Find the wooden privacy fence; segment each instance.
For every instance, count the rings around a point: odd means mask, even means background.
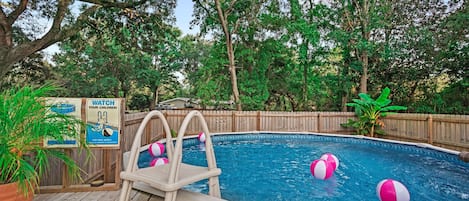
[[[352,133],[353,130],[341,127],[340,124],[346,122],[348,118],[354,118],[354,113],[330,112],[275,112],[253,111],[202,111],[211,133],[228,132],[263,131],[302,131],[328,133]],[[124,143],[124,152],[129,150],[135,133],[146,114],[147,113],[134,113],[125,115]],[[148,144],[164,136],[161,124],[159,120],[153,119],[145,131],[145,135],[142,139],[142,144]],[[185,116],[190,111],[186,110],[168,110],[163,112],[171,129],[177,132]],[[201,126],[196,122],[191,122],[186,130],[187,134],[192,135],[196,134],[202,130]]]
[[[345,128],[339,125],[346,122],[350,118],[355,118],[354,112],[277,112],[255,111],[202,111],[211,132],[234,132],[257,131],[311,132],[326,133],[352,134],[354,130],[349,128]],[[383,119],[385,126],[383,129],[386,135],[380,137],[386,138],[418,142],[422,142],[458,150],[469,150],[469,115],[417,114],[398,113],[389,115]],[[124,138],[126,142],[131,142],[140,122],[147,113],[136,113],[134,114],[126,114],[125,119],[125,133],[127,133]],[[168,121],[170,128],[177,132],[181,123],[188,111],[189,110],[168,110],[163,112]],[[163,132],[158,120],[154,120],[151,126],[147,127],[146,136],[142,141],[143,144],[147,144],[163,137]],[[202,130],[200,126],[195,122],[188,125],[187,134],[196,134]],[[130,149],[130,143],[125,143],[125,150]]]
[[[346,122],[350,118],[355,118],[355,114],[351,112],[278,112],[256,111],[202,111],[211,133],[258,131],[308,132],[327,133],[352,134],[355,130],[348,128],[344,128],[339,125]],[[384,130],[386,134],[384,138],[427,143],[461,151],[469,151],[469,115],[413,114],[393,114],[383,119],[385,125]],[[120,149],[92,149],[95,156],[88,165],[82,165],[85,181],[69,184],[61,168],[56,168],[49,172],[50,176],[41,181],[41,192],[55,192],[47,190],[49,186],[68,186],[76,184],[86,184],[96,179],[103,179],[107,183],[114,183],[112,185],[96,188],[83,185],[79,188],[68,188],[60,191],[86,191],[115,189],[120,183],[119,172],[122,153],[129,151],[136,132],[147,112],[125,114],[121,134]],[[160,120],[155,118],[147,125],[141,144],[148,144],[162,138],[164,134]],[[171,129],[177,132],[185,116],[190,110],[168,110],[163,112]],[[194,135],[201,131],[201,127],[197,121],[191,121],[186,131],[187,135]],[[84,164],[84,157],[71,149],[70,153],[80,164]]]
[[[469,151],[469,115],[455,115],[433,114],[393,114],[383,119],[385,125],[384,129],[386,133],[385,138],[391,138],[409,141],[422,142],[428,143],[434,145],[457,150],[462,151]]]

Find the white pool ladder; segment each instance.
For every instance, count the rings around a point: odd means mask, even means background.
[[[218,176],[221,174],[221,169],[217,168],[215,156],[210,135],[207,124],[202,114],[198,111],[192,111],[187,114],[183,121],[179,130],[175,145],[173,145],[173,141],[169,127],[165,117],[161,112],[156,110],[150,112],[146,115],[137,131],[131,149],[128,164],[126,170],[121,172],[120,176],[123,180],[123,185],[120,196],[120,201],[128,201],[134,183],[145,183],[153,188],[164,192],[164,201],[175,201],[179,190],[183,187],[187,185],[201,180],[208,179],[209,195],[215,198],[221,198],[219,182]],[[139,168],[137,166],[140,150],[142,135],[147,123],[156,115],[162,122],[163,128],[166,135],[166,147],[169,163],[155,167]],[[191,165],[182,162],[182,145],[184,134],[189,123],[193,117],[197,117],[204,133],[206,138],[205,144],[205,148],[207,163],[207,167]]]

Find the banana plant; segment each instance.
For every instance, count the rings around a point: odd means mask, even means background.
[[[369,134],[372,138],[374,135],[376,126],[380,127],[384,127],[384,122],[380,120],[380,117],[385,117],[393,111],[406,110],[408,107],[402,106],[390,105],[392,101],[388,98],[390,94],[390,89],[387,87],[382,90],[380,96],[376,100],[372,98],[368,94],[364,93],[359,94],[360,99],[353,99],[353,103],[348,103],[345,105],[350,106],[355,108],[355,113],[358,118],[357,120],[349,119],[347,123],[341,125],[348,127],[352,127],[356,129],[357,134]]]

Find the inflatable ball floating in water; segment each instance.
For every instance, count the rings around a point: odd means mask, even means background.
[[[163,157],[159,158],[156,158],[151,161],[150,166],[155,167],[161,165],[168,164],[169,162],[167,158]]]
[[[314,177],[318,179],[325,180],[329,178],[333,175],[334,170],[334,166],[325,160],[321,159],[316,159],[318,160],[315,160],[311,163],[310,168],[311,173]]]
[[[201,142],[205,142],[206,139],[205,134],[204,132],[200,132],[198,135],[198,140]]]
[[[333,170],[335,171],[339,166],[339,161],[337,157],[331,153],[326,153],[324,154],[319,158],[322,159],[328,162],[333,166]]]
[[[163,144],[158,142],[156,142],[152,143],[149,147],[148,150],[151,156],[155,157],[160,156],[164,153],[165,149],[164,145]]]
[[[397,181],[390,179],[385,179],[378,183],[376,190],[377,195],[380,200],[381,201],[410,201],[410,195],[407,189],[403,184],[398,181]]]

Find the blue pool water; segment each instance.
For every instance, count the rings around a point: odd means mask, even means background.
[[[220,180],[222,198],[233,201],[262,201],[283,200],[287,201],[322,200],[365,200],[379,200],[376,194],[376,186],[381,180],[389,178],[399,181],[408,188],[412,200],[469,200],[469,163],[463,163],[454,155],[434,150],[407,145],[381,142],[371,140],[340,137],[332,137],[309,135],[249,134],[251,135],[221,135],[212,137],[218,167],[222,169]],[[327,180],[317,180],[310,173],[310,163],[326,152],[330,152],[337,156],[340,161],[340,165],[332,177]],[[206,165],[205,152],[201,151],[201,145],[195,138],[184,141],[183,162],[198,165]],[[206,193],[207,189],[207,180],[185,187],[191,190]],[[152,157],[146,152],[140,154],[139,167],[147,167]]]

